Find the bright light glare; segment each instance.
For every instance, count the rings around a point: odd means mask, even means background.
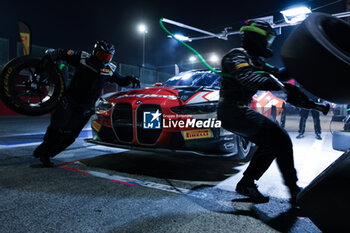
[[[302,6],[301,7],[291,8],[280,12],[283,14],[284,18],[287,23],[295,23],[300,22],[306,19],[307,16],[312,12],[308,7]]]
[[[192,73],[187,73],[183,75],[182,78],[184,80],[186,80],[192,77]]]
[[[190,56],[189,61],[191,62],[195,62],[196,61],[196,57],[194,56]]]
[[[147,33],[147,28],[144,24],[140,24],[138,27],[139,32],[143,33]]]
[[[214,63],[218,62],[219,60],[218,56],[215,54],[213,54],[210,58],[209,60]]]
[[[178,34],[173,35],[175,36],[175,38],[181,41],[191,41],[189,38],[189,37]]]

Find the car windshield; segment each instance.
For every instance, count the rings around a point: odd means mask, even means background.
[[[210,71],[190,71],[188,72],[183,72],[171,78],[164,83],[163,86],[201,86],[213,88],[217,88],[217,90],[220,86],[220,75],[217,74]]]

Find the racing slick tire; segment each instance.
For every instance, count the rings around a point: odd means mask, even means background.
[[[334,150],[345,151],[349,150],[350,148],[350,132],[342,131],[334,131],[332,135],[332,146]]]
[[[30,56],[21,56],[13,59],[5,65],[0,74],[0,98],[8,108],[20,114],[32,116],[41,115],[48,113],[60,102],[65,90],[65,84],[64,79],[59,69],[53,64],[47,67],[44,71],[37,75],[37,68],[39,65],[41,60],[42,59]]]
[[[291,77],[298,81],[304,88],[320,98],[336,103],[350,103],[349,80],[344,74],[350,74],[350,23],[325,13],[313,13],[296,28],[289,36],[284,43],[281,50],[281,56],[286,67]]]

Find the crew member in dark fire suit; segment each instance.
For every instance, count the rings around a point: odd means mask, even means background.
[[[299,139],[303,138],[306,126],[306,122],[310,112],[313,118],[314,124],[315,138],[318,140],[322,140],[321,133],[320,115],[319,111],[312,109],[313,110],[301,108],[299,110],[300,119],[299,124],[299,129],[298,133],[299,133],[296,138]],[[295,80],[295,85],[299,87],[299,88],[309,99],[314,101],[317,102],[321,102],[321,99],[309,92],[298,83]]]
[[[95,103],[100,95],[102,89],[107,82],[114,82],[121,86],[126,86],[132,83],[133,87],[141,85],[137,78],[130,76],[123,76],[116,71],[116,67],[111,61],[115,52],[115,48],[113,44],[102,40],[95,43],[92,54],[82,51],[78,51],[59,49],[49,49],[43,58],[39,68],[44,69],[55,61],[60,60],[66,61],[69,65],[73,65],[76,71],[66,92],[62,100],[51,114],[51,119],[42,143],[34,151],[33,156],[40,159],[44,166],[49,167],[54,165],[49,160],[74,142],[77,137],[84,126],[88,121],[94,112]]]
[[[266,202],[270,199],[260,193],[254,181],[259,179],[269,167],[275,158],[284,179],[284,183],[288,188],[291,196],[290,203],[295,204],[296,195],[301,191],[297,184],[297,175],[294,167],[292,143],[288,133],[281,128],[274,122],[261,114],[255,111],[249,107],[252,97],[258,90],[281,90],[280,86],[269,77],[269,73],[273,74],[281,80],[290,78],[285,70],[280,70],[265,63],[263,58],[268,58],[272,56],[272,52],[269,47],[275,36],[275,32],[269,24],[263,21],[249,21],[246,25],[241,27],[242,48],[235,48],[228,52],[222,59],[222,69],[223,73],[231,74],[231,77],[223,76],[221,80],[221,84],[220,99],[218,109],[218,119],[222,120],[222,125],[225,129],[242,136],[259,146],[256,152],[253,156],[247,169],[245,170],[243,178],[239,181],[236,187],[236,191],[241,194],[248,196],[258,202]],[[284,84],[289,98],[294,94],[299,94],[299,90],[291,84]]]

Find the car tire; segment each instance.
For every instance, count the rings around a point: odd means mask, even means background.
[[[345,151],[347,151],[349,148],[350,150],[350,132],[340,131],[334,131],[332,135],[332,146],[334,150]]]
[[[350,33],[345,33],[350,31],[350,25],[349,23],[328,14],[322,13],[313,13],[291,33],[284,43],[281,50],[281,56],[286,67],[291,76],[299,82],[304,88],[320,98],[336,103],[350,103],[349,80],[343,76],[350,73]]]
[[[33,104],[28,101],[34,92],[33,90],[29,90],[26,83],[24,83],[31,79],[25,79],[23,73],[19,74],[25,70],[34,72],[42,59],[30,56],[21,56],[13,59],[5,65],[0,74],[0,97],[4,104],[10,109],[20,114],[32,116],[42,115],[50,112],[60,102],[65,90],[65,84],[63,76],[57,67],[54,65],[49,66],[40,76],[44,78],[43,82],[39,82],[35,85],[43,85],[41,90],[45,90],[47,99],[43,98],[40,103]],[[23,81],[23,79],[27,80]],[[38,98],[40,97],[34,96]]]
[[[242,137],[238,136],[237,139],[238,152],[236,158],[237,159],[244,161],[249,161],[254,153],[255,153],[255,147],[253,144],[253,143]]]

